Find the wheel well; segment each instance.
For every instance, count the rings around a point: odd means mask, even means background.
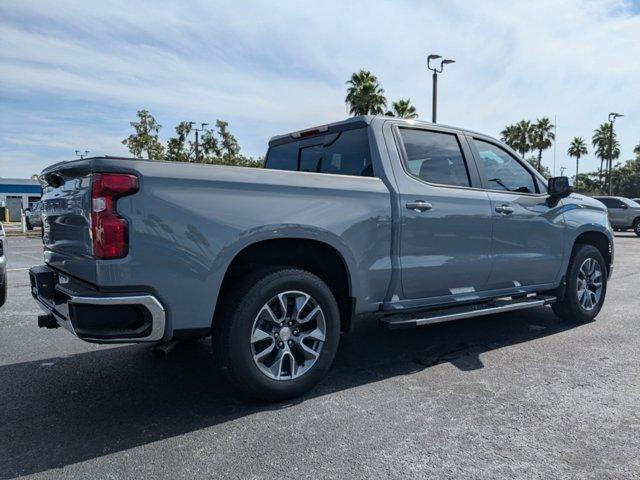
[[[639,216],[635,218],[634,219],[632,223],[632,226],[635,227],[636,223],[640,222],[640,216]]]
[[[574,251],[576,245],[581,244],[593,245],[599,250],[605,260],[607,271],[610,269],[611,261],[611,246],[608,237],[601,233],[592,231],[580,234],[577,238],[574,245]]]
[[[275,239],[263,241],[250,245],[237,254],[229,266],[222,283],[216,307],[216,314],[227,297],[226,292],[233,287],[236,282],[242,281],[242,277],[257,267],[270,266],[289,266],[303,269],[314,274],[324,281],[331,290],[337,302],[340,313],[341,329],[347,332],[350,328],[354,304],[354,300],[351,296],[350,283],[347,269],[343,259],[336,249],[320,241],[305,239]]]

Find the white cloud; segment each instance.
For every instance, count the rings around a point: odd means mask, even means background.
[[[247,154],[262,154],[270,135],[344,118],[344,82],[352,71],[365,66],[379,76],[389,98],[411,97],[423,119],[430,118],[430,77],[425,67],[426,53],[435,52],[455,58],[457,63],[448,67],[440,82],[439,113],[440,121],[496,135],[506,123],[545,115],[558,120],[557,164],[575,168],[565,153],[571,136],[589,137],[611,110],[627,114],[616,125],[623,147],[623,158],[631,158],[633,146],[640,141],[640,16],[632,14],[628,4],[614,0],[588,1],[560,2],[317,2],[217,3],[107,2],[100,3],[61,1],[46,5],[30,1],[4,1],[0,7],[0,91],[2,95],[0,138],[0,176],[8,170],[23,176],[86,145],[91,149],[117,154],[124,153],[119,141],[128,134],[128,123],[138,108],[148,107],[164,126],[164,137],[172,134],[170,126],[184,119],[203,121],[227,118]],[[581,169],[593,169],[597,163],[590,154]],[[32,162],[23,168],[15,163],[31,154]],[[543,161],[551,167],[552,151],[546,152]],[[32,158],[39,139],[37,160]]]

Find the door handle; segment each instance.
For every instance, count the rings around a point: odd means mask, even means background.
[[[406,208],[413,210],[417,212],[421,212],[425,211],[430,210],[433,208],[431,204],[427,202],[420,200],[416,200],[418,201],[411,202],[407,202],[406,204]]]
[[[514,208],[508,205],[502,205],[500,206],[496,206],[495,209],[496,212],[501,214],[508,215],[514,212]]]

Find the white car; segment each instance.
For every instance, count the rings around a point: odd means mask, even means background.
[[[4,228],[0,222],[0,307],[2,307],[6,301],[7,291],[7,284],[6,261],[6,257],[5,253],[6,247],[6,238]]]

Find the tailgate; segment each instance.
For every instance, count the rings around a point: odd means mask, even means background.
[[[90,228],[91,216],[91,173],[90,164],[84,160],[55,165],[45,170],[42,176],[46,183],[43,189],[42,203],[44,256],[46,263],[55,268],[87,282],[96,283],[96,262],[93,256]]]

